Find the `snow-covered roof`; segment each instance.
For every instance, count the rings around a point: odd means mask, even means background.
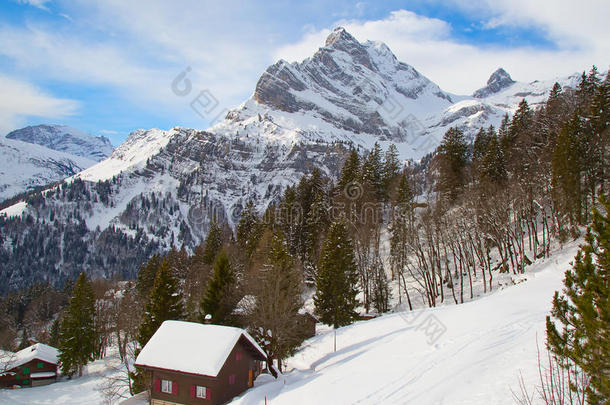
[[[137,394],[120,402],[119,401],[119,405],[149,405],[150,402],[147,391],[144,391]]]
[[[10,360],[10,365],[8,369],[18,367],[32,360],[36,359],[57,365],[59,352],[56,348],[40,343],[36,343],[36,344],[21,350],[15,353]]]
[[[32,379],[43,378],[48,378],[56,376],[56,373],[54,372],[39,372],[37,373],[31,373],[30,376]]]
[[[249,334],[245,330],[233,327],[195,323],[182,321],[165,321],[155,333],[139,354],[136,360],[137,366],[158,368],[214,377],[217,376],[233,348],[242,336],[248,340],[256,351],[266,358],[266,354]]]

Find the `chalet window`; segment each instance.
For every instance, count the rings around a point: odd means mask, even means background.
[[[41,362],[39,362],[38,361],[37,366],[38,369],[42,369],[44,366],[45,365]]]
[[[162,380],[161,385],[161,392],[166,393],[172,394],[173,393],[172,386],[172,381],[166,380]]]
[[[195,385],[191,385],[191,397],[193,398],[197,398],[210,400],[211,398],[211,392],[210,388],[203,386]]]
[[[237,351],[236,354],[236,360],[239,361],[242,359],[242,353],[241,351]]]
[[[30,373],[30,369],[27,367],[26,366],[23,370],[23,374],[26,375]]]
[[[235,382],[235,375],[230,375],[229,378],[229,384],[234,384]]]

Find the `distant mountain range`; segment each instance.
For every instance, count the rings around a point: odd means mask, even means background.
[[[207,130],[176,128],[167,131],[156,129],[135,131],[107,158],[67,179],[64,184],[4,210],[6,217],[0,229],[0,282],[11,288],[28,285],[35,273],[54,283],[73,276],[84,269],[99,276],[109,276],[118,272],[127,277],[134,277],[140,262],[155,251],[164,251],[175,245],[191,248],[203,240],[213,215],[234,225],[247,201],[253,201],[260,212],[279,198],[285,188],[316,167],[336,178],[350,147],[368,149],[377,141],[385,148],[391,143],[396,144],[403,159],[418,159],[433,151],[449,127],[459,127],[472,137],[480,127],[497,126],[505,114],[513,114],[522,98],[534,106],[544,101],[556,80],[564,87],[575,87],[580,75],[553,80],[528,83],[515,82],[502,68],[493,73],[485,86],[469,96],[445,92],[411,66],[398,60],[384,43],[369,41],[361,43],[343,29],[338,27],[314,55],[299,63],[277,62],[262,74],[251,97],[226,115],[225,119]],[[49,146],[76,153],[83,138],[72,134],[67,144],[57,140],[50,130],[41,135],[31,130],[0,142],[21,142],[25,139]],[[84,158],[101,157],[110,150],[100,138],[86,138],[98,145]],[[79,249],[77,257],[66,241],[66,231],[71,225],[75,230],[68,235]],[[41,245],[59,249],[56,255],[45,255]],[[18,218],[23,212],[33,219],[28,225]],[[89,165],[74,161],[79,170]],[[25,259],[29,264],[27,272],[23,265]]]
[[[30,126],[10,132],[4,138],[0,138],[0,202],[15,195],[71,176],[101,161],[112,153],[113,147],[108,139],[104,137],[96,137],[73,128],[67,126],[53,125]]]

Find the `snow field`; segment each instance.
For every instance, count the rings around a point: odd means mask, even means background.
[[[554,291],[561,289],[564,273],[577,251],[577,244],[573,243],[546,260],[529,267],[525,275],[527,281],[508,288],[500,289],[477,300],[460,305],[448,305],[431,309],[420,309],[409,315],[392,314],[368,321],[362,321],[337,330],[337,352],[333,353],[333,332],[330,330],[307,341],[299,352],[287,361],[289,371],[277,380],[262,382],[232,403],[241,405],[263,403],[266,395],[268,404],[311,404],[312,400],[318,403],[347,404],[365,403],[408,404],[514,404],[511,389],[518,390],[518,376],[521,371],[530,392],[538,382],[537,359],[537,343],[543,350],[545,335],[545,318],[549,312]]]

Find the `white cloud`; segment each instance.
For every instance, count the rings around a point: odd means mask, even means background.
[[[537,24],[554,33],[553,38],[557,40],[557,50],[528,47],[479,46],[460,42],[453,37],[450,24],[442,20],[424,17],[405,10],[400,10],[391,13],[387,18],[372,21],[344,20],[336,23],[342,25],[360,41],[371,40],[381,40],[391,48],[400,60],[410,64],[439,85],[445,90],[461,94],[468,94],[484,85],[489,75],[499,67],[504,67],[516,80],[529,81],[540,79],[550,79],[588,69],[593,64],[598,64],[603,71],[610,51],[606,39],[610,36],[610,32],[594,39],[586,39],[580,32],[570,37],[571,30],[567,28],[560,29],[563,20],[511,19],[512,13],[496,13],[487,21],[497,25],[511,24]],[[301,41],[276,49],[275,56],[293,61],[302,59],[312,54],[323,42],[330,31],[329,29],[306,33]],[[598,29],[607,32],[606,24],[594,21]]]
[[[62,13],[57,14],[62,17],[71,22],[75,22],[74,21],[68,14]]]
[[[598,52],[610,50],[607,39],[610,33],[610,28],[607,23],[610,12],[610,3],[606,0],[583,0],[579,1],[569,0],[514,0],[508,1],[486,0],[451,0],[454,4],[469,12],[477,13],[484,17],[489,18],[489,27],[532,27],[543,31],[548,37],[562,48],[592,49],[596,48]],[[602,55],[610,54],[606,52]]]
[[[39,81],[50,79],[63,82],[109,87],[139,106],[154,111],[162,107],[176,117],[185,116],[200,120],[190,109],[189,103],[202,90],[209,90],[219,102],[222,108],[231,108],[244,100],[254,89],[257,79],[266,67],[274,62],[271,57],[272,41],[279,36],[259,21],[251,21],[247,8],[259,6],[239,4],[230,0],[221,3],[187,0],[178,4],[162,1],[148,1],[143,11],[141,2],[128,2],[116,0],[68,2],[69,14],[75,23],[60,28],[31,21],[24,27],[5,24],[0,26],[0,53],[14,62],[20,71]],[[171,82],[187,65],[192,67],[189,77],[194,91],[186,97],[177,97],[171,90]]]
[[[253,91],[257,79],[264,69],[273,62],[270,51],[273,47],[274,37],[280,38],[262,21],[254,19],[252,15],[262,9],[260,5],[227,0],[220,3],[196,0],[187,0],[177,3],[162,1],[148,1],[143,12],[142,2],[127,2],[120,0],[82,0],[75,3],[79,6],[70,13],[107,33],[109,40],[120,37],[120,42],[105,43],[113,48],[127,51],[123,57],[134,66],[158,66],[153,80],[140,87],[162,89],[154,98],[183,105],[184,101],[169,93],[171,81],[187,66],[193,67],[189,77],[193,84],[193,88],[199,90],[209,89],[223,106],[230,107],[242,101],[247,91]],[[134,82],[142,81],[141,75],[130,75]],[[83,46],[91,46],[88,40]],[[117,72],[126,70],[117,67]]]
[[[48,9],[45,4],[50,2],[50,0],[17,0],[17,2],[21,4],[25,4],[39,8],[48,11]]]
[[[78,101],[67,99],[57,98],[47,94],[38,88],[24,81],[3,75],[0,75],[0,107],[0,134],[4,135],[11,130],[15,129],[22,126],[27,116],[33,116],[42,117],[50,119],[60,119],[75,114],[78,109],[79,105]]]
[[[3,45],[0,49],[0,54],[12,58],[21,72],[31,72],[38,80],[51,79],[61,80],[65,82],[110,85],[120,89],[125,93],[139,99],[154,98],[157,102],[169,96],[168,86],[160,87],[157,82],[164,76],[157,70],[146,68],[131,59],[126,51],[111,43],[90,42],[58,33],[32,27],[18,28],[5,26],[0,28],[0,41]]]

